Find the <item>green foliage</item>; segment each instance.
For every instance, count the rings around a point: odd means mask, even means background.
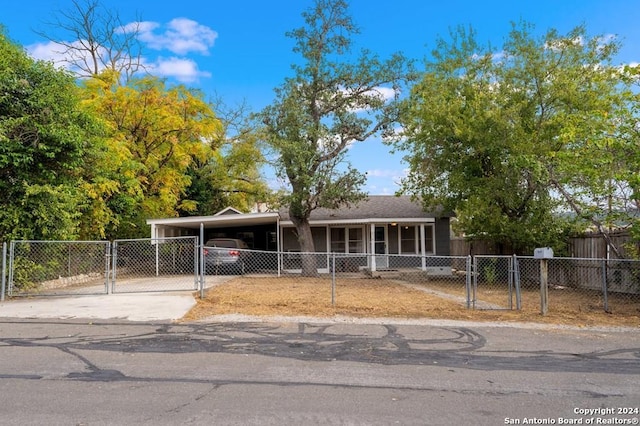
[[[228,110],[220,99],[216,105],[216,112],[223,126],[221,134],[213,143],[219,147],[203,160],[195,158],[187,171],[191,182],[183,197],[183,205],[188,202],[192,204],[192,208],[181,208],[180,216],[198,216],[214,214],[225,208],[230,206],[242,211],[249,211],[257,203],[267,203],[273,198],[270,190],[260,175],[260,169],[265,163],[260,138],[260,128],[245,111],[243,105]]]
[[[427,208],[438,206],[457,213],[461,231],[468,235],[510,244],[518,251],[530,252],[535,246],[551,246],[559,249],[563,236],[572,228],[567,219],[571,216],[600,228],[615,221],[627,225],[633,221],[633,199],[637,200],[638,186],[633,180],[640,165],[637,154],[638,138],[632,130],[637,120],[637,97],[631,89],[637,79],[629,69],[625,71],[611,63],[619,47],[618,42],[602,37],[589,37],[583,27],[578,27],[564,36],[552,29],[539,39],[532,35],[530,24],[515,25],[503,47],[497,50],[479,45],[472,30],[461,28],[452,34],[450,43],[440,39],[420,83],[415,86],[405,106],[403,139],[395,141],[395,147],[408,151],[410,174],[402,185],[404,190],[422,198]]]
[[[183,197],[192,181],[188,171],[196,161],[204,162],[213,157],[216,146],[211,141],[216,141],[222,126],[209,105],[203,101],[201,93],[182,86],[167,87],[163,81],[154,77],[130,80],[126,86],[119,85],[115,74],[108,72],[87,82],[85,86],[85,107],[99,115],[108,128],[103,152],[97,163],[97,172],[92,177],[89,184],[94,216],[104,218],[106,223],[101,232],[108,237],[140,237],[149,235],[145,219],[177,216],[179,211],[192,210],[195,206],[194,202]]]
[[[351,55],[351,38],[358,30],[347,13],[347,3],[343,0],[317,0],[311,9],[302,14],[306,25],[287,34],[295,40],[294,52],[301,55],[301,63],[293,66],[295,75],[285,80],[283,85],[276,89],[276,100],[260,114],[265,127],[265,139],[274,152],[277,175],[289,184],[290,192],[281,199],[282,204],[289,206],[291,218],[296,225],[302,251],[315,251],[307,219],[315,208],[336,208],[356,203],[367,196],[360,190],[367,177],[351,167],[345,156],[350,144],[364,141],[372,135],[390,131],[397,116],[399,86],[407,76],[407,63],[400,54],[384,61],[364,50],[356,59]],[[310,273],[315,264],[302,265],[306,273]],[[392,92],[392,100],[382,95],[387,91]]]
[[[77,86],[69,74],[56,69],[52,65],[29,58],[21,48],[11,42],[4,33],[0,33],[0,193],[4,194],[0,201],[0,239],[32,238],[69,239],[77,235],[78,212],[82,206],[82,185],[81,170],[85,156],[92,151],[91,139],[96,124],[93,118],[80,109]]]

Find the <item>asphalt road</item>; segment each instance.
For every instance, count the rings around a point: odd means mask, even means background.
[[[317,324],[301,322],[263,323],[141,323],[107,320],[4,319],[0,319],[0,425],[177,425],[299,425],[303,424],[374,425],[625,424],[604,422],[615,418],[635,424],[640,406],[640,330],[592,330],[455,325],[367,324]],[[569,418],[582,423],[565,423]]]

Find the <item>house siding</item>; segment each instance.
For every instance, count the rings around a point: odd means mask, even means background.
[[[282,243],[283,251],[293,251],[295,252],[300,251],[300,245],[298,241],[296,231],[294,227],[287,227],[282,229]],[[327,252],[327,232],[326,227],[312,227],[311,229],[315,250],[317,252]]]
[[[441,256],[450,256],[450,218],[446,217],[441,218],[437,218],[435,225],[435,233],[436,255]]]

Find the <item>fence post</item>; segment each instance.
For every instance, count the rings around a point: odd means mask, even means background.
[[[7,243],[3,241],[2,252],[2,273],[1,284],[0,301],[4,301],[5,300],[6,278],[6,263],[7,247]]]
[[[109,278],[113,270],[112,261],[112,251],[111,242],[107,241],[105,245],[105,283],[106,291],[108,295],[113,293],[112,289],[109,282]]]
[[[14,280],[13,274],[15,250],[15,241],[11,241],[10,243],[9,254],[9,260],[8,287],[8,291],[10,296],[12,295],[13,287],[13,278]]]
[[[117,240],[113,242],[112,248],[111,265],[111,293],[115,293],[116,288],[116,284],[118,264],[118,242]]]
[[[199,257],[200,277],[200,298],[204,300],[205,294],[205,274],[204,249],[204,225],[202,222],[200,226]]]
[[[465,264],[466,270],[466,280],[467,300],[467,309],[471,309],[471,258],[470,254],[467,258],[466,265]]]
[[[472,275],[473,279],[472,300],[472,308],[475,309],[476,307],[477,288],[479,271],[478,260],[476,256],[473,256],[473,270]]]
[[[509,297],[508,306],[509,310],[513,310],[513,296],[514,290],[513,292],[514,282],[514,256],[512,256],[512,257],[508,259],[508,299]]]
[[[335,306],[336,286],[336,256],[335,252],[332,252],[332,281],[331,300],[332,306]]]
[[[514,281],[516,296],[516,309],[521,311],[521,290],[520,286],[521,284],[520,275],[519,262],[516,255],[513,255],[513,264],[514,266],[513,271],[514,277]]]
[[[545,316],[548,312],[548,259],[542,258],[544,259],[540,259],[540,285],[541,307],[541,314]]]
[[[603,258],[602,263],[602,285],[603,299],[604,311],[608,313],[609,313],[608,302],[607,276],[607,260]]]

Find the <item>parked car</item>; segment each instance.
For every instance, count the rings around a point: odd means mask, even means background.
[[[225,238],[214,238],[207,241],[204,247],[204,256],[205,270],[207,274],[233,273],[242,274],[244,273],[249,253],[247,250],[250,249],[245,242],[239,239]]]

